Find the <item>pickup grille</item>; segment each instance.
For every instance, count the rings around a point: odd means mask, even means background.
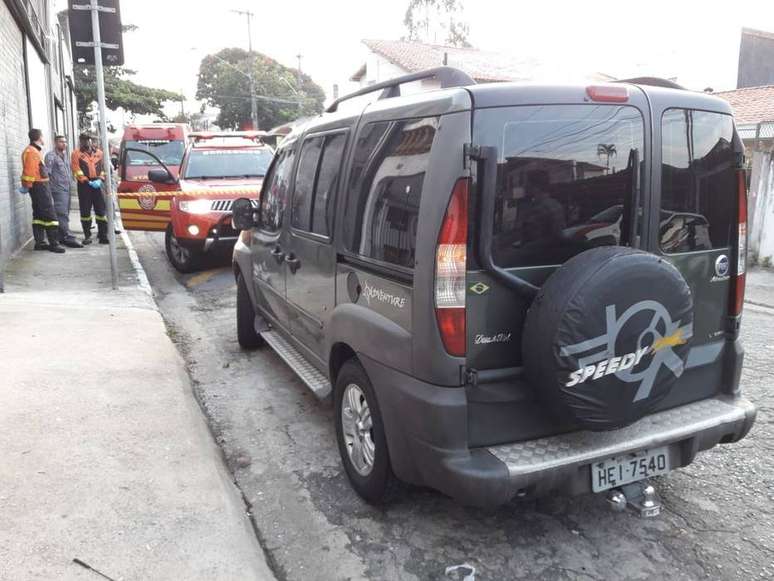
[[[212,200],[211,210],[215,212],[230,212],[233,204],[233,200]]]

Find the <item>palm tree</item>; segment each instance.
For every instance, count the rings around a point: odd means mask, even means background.
[[[617,157],[617,150],[615,144],[608,144],[600,143],[597,147],[597,153],[598,157],[602,158],[604,156],[606,159],[606,163],[607,173],[610,169],[610,159]]]

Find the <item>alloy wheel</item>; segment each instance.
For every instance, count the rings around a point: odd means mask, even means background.
[[[346,386],[342,399],[341,410],[342,430],[349,459],[352,465],[361,476],[368,476],[373,469],[375,456],[375,446],[373,438],[373,424],[370,409],[362,389],[353,382]]]

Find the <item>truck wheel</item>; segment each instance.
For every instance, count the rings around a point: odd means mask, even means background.
[[[201,253],[193,249],[183,246],[176,237],[173,230],[171,222],[167,227],[165,235],[165,245],[167,257],[175,269],[182,273],[192,273],[200,267]]]
[[[383,425],[376,397],[366,372],[356,360],[351,359],[342,366],[336,380],[335,391],[335,420],[337,440],[342,461],[351,484],[357,493],[369,503],[381,503],[393,479]]]
[[[256,332],[254,324],[255,318],[255,311],[251,301],[245,281],[241,273],[237,276],[237,304],[236,308],[237,330],[238,341],[241,347],[247,349],[253,349],[261,346],[264,342],[263,338]]]

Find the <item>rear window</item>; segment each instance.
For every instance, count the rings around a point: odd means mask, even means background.
[[[150,152],[160,159],[167,165],[179,166],[181,162],[184,151],[184,144],[182,141],[156,140],[140,140],[138,141],[123,141],[123,147],[137,149]],[[151,157],[138,152],[131,151],[127,151],[125,165],[128,166],[155,166],[159,164]]]
[[[364,257],[405,268],[413,268],[414,262],[419,207],[432,145],[440,120],[436,117],[418,119],[369,123],[359,133],[349,181],[349,197],[344,216],[344,236],[346,248]]]
[[[250,150],[230,149],[194,150],[190,152],[186,168],[185,177],[189,179],[245,178],[264,177],[273,157],[273,153],[268,149],[254,149]]]
[[[681,109],[669,109],[662,116],[662,190],[659,234],[661,247],[664,252],[671,253],[707,250],[729,246],[735,225],[736,207],[736,157],[733,145],[733,122],[731,116],[718,113]]]
[[[602,105],[544,105],[476,110],[474,122],[474,142],[499,148],[493,248],[494,261],[503,268],[560,264],[586,249],[598,246],[628,244],[631,207],[636,178],[643,156],[643,119],[639,110],[630,106]]]

